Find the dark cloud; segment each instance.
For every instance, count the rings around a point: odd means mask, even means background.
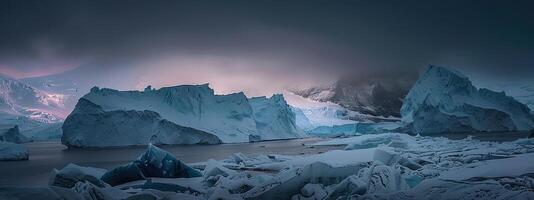
[[[154,65],[161,59],[171,57],[223,57],[217,66],[228,67],[235,63],[231,60],[246,60],[250,71],[255,71],[253,62],[264,62],[257,67],[270,68],[256,71],[281,71],[289,78],[303,71],[313,73],[352,74],[381,73],[412,77],[428,64],[448,65],[460,68],[470,73],[480,73],[497,76],[504,72],[511,77],[520,77],[533,74],[534,54],[534,3],[530,1],[464,1],[460,0],[442,1],[220,1],[139,1],[135,0],[103,1],[7,1],[0,2],[0,71],[44,71],[63,67],[68,68],[88,62],[112,62],[114,66],[128,67]]]

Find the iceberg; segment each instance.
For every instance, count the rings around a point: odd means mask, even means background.
[[[215,95],[213,90],[207,84],[202,85],[186,85],[162,88],[158,90],[150,88],[140,91],[120,91],[95,87],[87,94],[80,99],[73,112],[68,116],[63,125],[63,143],[72,146],[109,146],[116,142],[116,146],[145,144],[149,142],[165,144],[229,143],[248,142],[252,140],[280,139],[301,137],[299,129],[295,126],[295,116],[281,95],[275,95],[270,98],[254,98],[249,100],[242,92],[225,95]],[[105,137],[111,138],[115,141],[101,141]],[[140,138],[134,141],[130,141],[135,138]],[[99,141],[106,144],[98,144]]]
[[[52,186],[67,188],[71,188],[75,186],[79,182],[89,182],[94,185],[101,188],[109,186],[100,179],[106,172],[108,170],[89,167],[82,167],[75,164],[70,163],[61,170],[53,169],[51,177],[49,181],[49,185]]]
[[[499,93],[483,88],[479,89],[472,85],[471,81],[465,76],[453,70],[442,67],[430,65],[426,71],[419,79],[411,89],[405,99],[401,109],[402,121],[405,125],[407,131],[424,135],[451,132],[482,132],[531,130],[534,126],[534,119],[529,108],[523,104],[508,96],[503,92]]]
[[[95,104],[85,99],[80,99],[75,110],[68,117],[63,125],[63,134],[61,139],[62,143],[70,147],[109,147],[118,146],[141,145],[147,144],[151,142],[155,144],[217,144],[221,142],[216,136],[202,131],[187,127],[180,126],[161,118],[159,114],[152,111],[125,111],[121,110],[111,111],[104,111],[101,106]]]
[[[0,125],[0,141],[3,141],[17,143],[23,143],[30,142],[33,141],[20,133],[18,125]]]
[[[29,152],[27,148],[23,145],[9,142],[0,141],[0,161],[19,160],[28,160],[29,156]]]
[[[253,112],[260,138],[263,140],[284,139],[295,138],[299,138],[304,136],[303,132],[297,126],[295,119],[295,114],[291,108],[284,99],[284,97],[280,94],[276,94],[269,98],[265,97],[254,97],[249,99],[249,102],[252,108]]]
[[[115,186],[124,183],[133,181],[146,179],[151,177],[170,178],[182,178],[201,177],[202,175],[200,172],[190,167],[174,157],[173,155],[149,143],[147,151],[134,161],[125,165],[116,168],[102,175],[101,179],[105,182],[112,186]]]

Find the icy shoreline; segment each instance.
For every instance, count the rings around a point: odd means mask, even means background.
[[[471,137],[460,140],[452,140],[441,137],[425,137],[394,133],[387,133],[363,137],[341,138],[316,143],[309,146],[328,145],[346,145],[345,150],[335,150],[308,156],[269,154],[253,156],[237,153],[226,159],[189,164],[201,174],[196,177],[180,178],[159,167],[168,166],[166,159],[159,161],[165,153],[157,154],[152,153],[153,157],[142,157],[153,162],[150,174],[141,169],[142,175],[137,179],[112,187],[99,180],[101,176],[78,170],[64,174],[61,180],[68,180],[68,186],[51,185],[46,189],[39,189],[59,196],[66,195],[70,197],[99,197],[107,199],[143,197],[177,199],[334,199],[342,198],[393,199],[466,199],[525,199],[534,197],[533,189],[534,179],[530,177],[534,170],[534,139],[521,139],[509,142],[488,142],[476,140]],[[0,190],[0,197],[12,196],[29,189],[10,188],[8,193],[5,188]],[[106,170],[93,169],[93,171],[111,172]]]

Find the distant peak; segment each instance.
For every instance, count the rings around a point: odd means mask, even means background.
[[[438,72],[438,74],[442,74],[445,73],[449,74],[453,74],[462,78],[467,79],[469,78],[463,74],[455,69],[453,68],[443,66],[439,66],[430,64],[427,69],[427,71],[426,73],[434,72]]]

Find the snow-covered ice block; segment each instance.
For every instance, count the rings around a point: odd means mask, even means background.
[[[203,175],[202,175],[205,179],[210,177],[220,175],[226,177],[231,176],[229,175],[234,175],[236,172],[225,167],[219,162],[215,160],[211,159],[207,161],[206,166],[203,172]]]
[[[328,199],[337,199],[340,197],[348,197],[356,195],[364,195],[367,190],[368,184],[367,180],[365,180],[356,175],[351,175],[336,185],[331,188],[330,188],[329,192]]]
[[[534,153],[529,153],[527,154],[521,154],[511,158],[500,159],[490,160],[478,163],[474,166],[465,167],[461,167],[449,170],[442,173],[440,177],[441,179],[454,180],[463,181],[461,180],[486,179],[502,177],[515,177],[530,174],[534,174]]]
[[[102,180],[113,186],[123,183],[132,181],[145,179],[151,177],[171,178],[190,177],[199,177],[203,175],[200,172],[188,166],[176,158],[171,154],[149,143],[147,151],[134,161],[128,164],[116,168],[106,173],[102,176]]]
[[[322,184],[307,184],[300,190],[300,194],[295,195],[290,199],[295,200],[320,200],[326,198],[327,194],[326,190]]]
[[[310,183],[328,185],[334,184],[338,183],[347,177],[358,172],[361,169],[368,166],[366,163],[356,163],[356,164],[334,167],[328,164],[320,162],[315,162],[304,166],[292,168],[288,170],[280,172],[280,173],[260,186],[254,187],[243,195],[244,198],[255,199],[288,199],[294,195],[299,194],[301,188]]]
[[[0,141],[0,161],[17,160],[28,160],[29,156],[29,152],[27,148],[23,145],[9,142]]]
[[[74,187],[77,182],[83,182],[87,181],[99,187],[105,187],[108,185],[100,179],[108,170],[103,169],[88,167],[82,167],[75,164],[70,163],[61,170],[53,169],[49,182],[49,186],[57,186],[59,187],[70,188]]]
[[[348,199],[366,194],[386,194],[393,193],[398,191],[405,190],[409,188],[405,181],[402,177],[399,170],[392,167],[384,165],[380,163],[375,163],[367,167],[360,169],[357,175],[350,176],[336,185],[330,188],[328,198],[326,199]]]
[[[376,148],[372,148],[368,149],[348,150],[334,150],[319,154],[307,156],[293,158],[286,161],[280,162],[260,164],[255,167],[256,169],[263,170],[279,171],[285,168],[296,167],[302,167],[317,162],[324,162],[333,167],[340,167],[362,163],[372,161],[374,153]]]

